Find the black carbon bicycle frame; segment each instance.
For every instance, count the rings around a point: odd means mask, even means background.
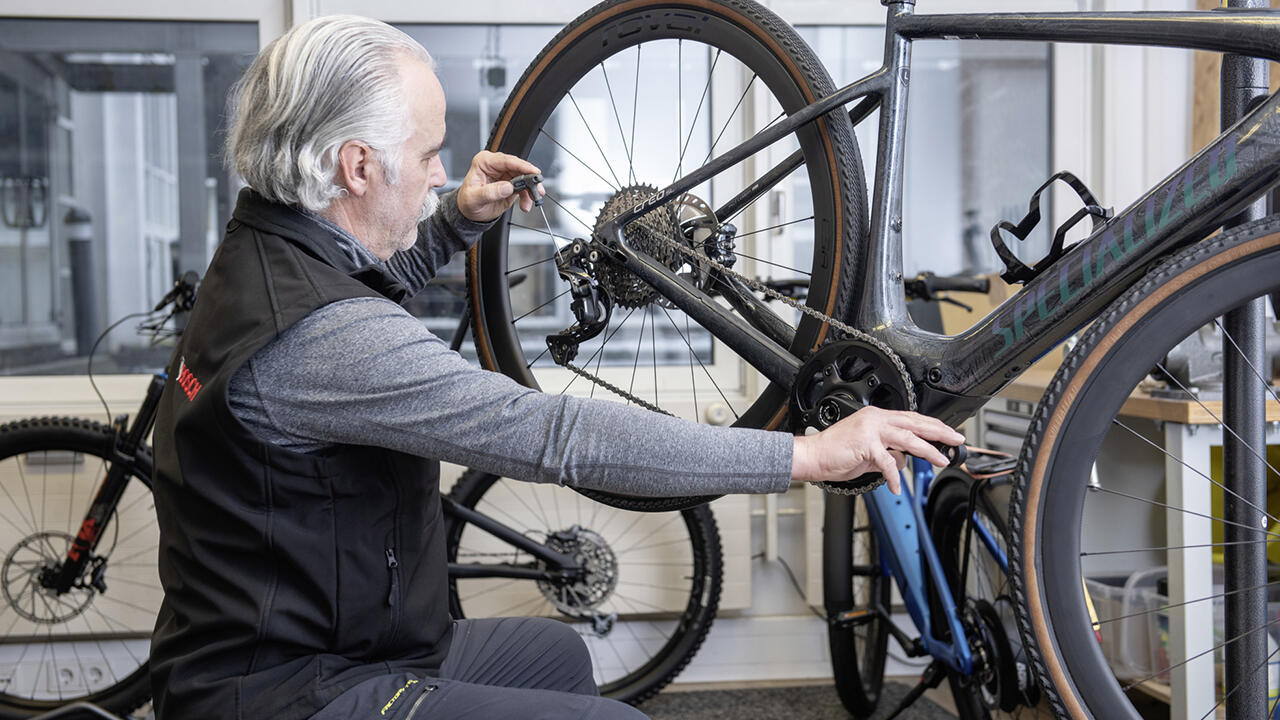
[[[1280,61],[1280,12],[1229,10],[1187,12],[942,14],[914,15],[914,1],[888,2],[885,56],[882,68],[801,109],[666,187],[652,198],[602,227],[597,236],[622,257],[628,266],[774,382],[790,388],[801,363],[785,347],[731,313],[658,262],[628,247],[622,232],[626,225],[795,131],[799,127],[860,98],[850,115],[856,124],[880,108],[877,160],[868,245],[851,258],[856,279],[855,316],[846,320],[886,342],[905,361],[917,385],[920,411],[954,424],[966,418],[990,396],[1101,311],[1155,261],[1210,233],[1280,181],[1280,93],[1269,97],[1182,166],[1083,240],[1050,268],[960,336],[945,336],[921,330],[909,319],[902,290],[902,177],[911,45],[917,39],[1007,40],[1142,45],[1216,51]],[[727,204],[737,208],[762,195],[801,162],[798,151]],[[753,297],[739,301],[762,304]]]

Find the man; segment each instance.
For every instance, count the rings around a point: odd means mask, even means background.
[[[538,169],[517,157],[478,153],[457,192],[438,199],[433,191],[447,179],[438,155],[445,135],[445,98],[427,53],[407,36],[379,22],[340,15],[318,19],[293,30],[264,49],[237,87],[227,157],[246,183],[173,361],[155,432],[161,575],[166,592],[152,648],[153,686],[160,720],[208,718],[642,718],[636,709],[598,697],[585,646],[563,623],[527,618],[452,622],[448,616],[437,459],[527,479],[646,494],[784,491],[791,480],[844,480],[877,469],[896,484],[899,461],[889,448],[946,462],[927,441],[961,442],[961,436],[934,419],[869,409],[814,437],[698,426],[615,403],[544,395],[469,366],[396,304],[423,287],[438,266],[518,201],[509,179]]]

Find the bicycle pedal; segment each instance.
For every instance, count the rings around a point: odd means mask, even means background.
[[[866,623],[879,616],[873,609],[865,608],[858,608],[840,612],[830,617],[829,621],[831,624],[843,626],[854,626]]]

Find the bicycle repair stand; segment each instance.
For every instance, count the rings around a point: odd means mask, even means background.
[[[79,702],[63,706],[50,712],[36,716],[31,720],[124,720],[117,716],[109,713],[98,706],[85,702]]]
[[[1228,387],[1223,399],[1223,427],[1235,431],[1223,433],[1223,476],[1227,490],[1241,502],[1224,502],[1225,636],[1243,641],[1226,643],[1227,684],[1240,683],[1224,699],[1227,718],[1238,719],[1268,717],[1268,632],[1255,633],[1253,629],[1267,627],[1267,547],[1263,531],[1256,530],[1256,514],[1248,508],[1267,508],[1266,477],[1265,390],[1255,368],[1264,367],[1266,308],[1264,298],[1230,311],[1223,318],[1224,379]],[[1224,55],[1221,76],[1221,126],[1224,131],[1269,93],[1269,67],[1265,61],[1234,55]],[[1229,227],[1266,216],[1268,210],[1265,197],[1225,224]],[[1229,13],[1232,9],[1265,8],[1271,4],[1265,0],[1228,0],[1220,12]],[[1253,668],[1238,678],[1232,678],[1232,668]],[[1227,351],[1234,337],[1239,353]]]

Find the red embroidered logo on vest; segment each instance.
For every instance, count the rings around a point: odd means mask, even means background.
[[[195,397],[202,388],[202,384],[198,380],[185,364],[185,357],[180,364],[180,369],[177,381],[190,401],[194,401]]]

